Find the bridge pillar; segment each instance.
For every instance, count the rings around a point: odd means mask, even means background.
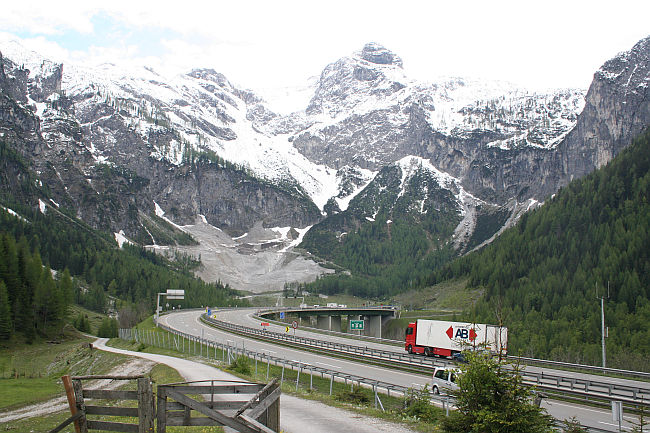
[[[378,315],[368,315],[366,335],[374,337],[381,338],[381,334],[382,316]]]
[[[317,316],[317,328],[320,329],[326,330],[330,330],[331,323],[330,320],[331,316]]]
[[[330,330],[332,331],[341,332],[341,316],[339,315],[337,316],[330,316]]]
[[[386,326],[387,322],[395,318],[393,317],[395,316],[381,316],[381,325],[382,329]]]

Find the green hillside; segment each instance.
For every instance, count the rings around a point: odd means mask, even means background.
[[[608,366],[650,371],[650,202],[650,133],[645,133],[606,166],[562,189],[540,209],[524,215],[516,226],[506,232],[490,245],[475,253],[458,260],[431,275],[424,283],[429,285],[457,278],[469,278],[469,288],[484,288],[485,294],[465,319],[498,323],[501,319],[510,329],[509,352],[513,354],[601,365],[601,339],[600,296],[605,296],[605,321],[610,333],[606,341]]]
[[[184,262],[171,261],[138,247],[126,245],[118,249],[115,241],[103,234],[93,230],[81,222],[53,208],[47,208],[46,214],[14,203],[12,211],[19,213],[20,218],[7,211],[8,206],[0,207],[0,340],[10,338],[18,332],[29,342],[37,336],[50,337],[60,334],[71,303],[77,303],[95,311],[105,312],[110,303],[109,298],[117,300],[115,307],[131,305],[142,311],[153,312],[157,293],[169,289],[185,289],[185,300],[177,301],[184,307],[200,307],[204,305],[234,305],[241,302],[235,299],[235,292],[219,283],[207,283],[192,276],[187,270]]]

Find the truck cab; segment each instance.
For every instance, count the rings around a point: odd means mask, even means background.
[[[447,348],[437,347],[421,346],[416,343],[417,331],[417,323],[409,323],[409,324],[405,332],[405,350],[410,354],[423,354],[426,356],[430,356],[451,357],[454,353],[458,353],[461,351],[453,351]]]
[[[418,353],[416,349],[415,336],[416,328],[415,323],[410,323],[406,329],[405,334],[405,349],[408,353],[412,354],[414,353]]]

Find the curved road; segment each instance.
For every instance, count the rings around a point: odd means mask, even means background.
[[[429,373],[413,374],[341,359],[276,345],[228,333],[208,326],[200,322],[201,311],[184,311],[161,316],[162,323],[183,332],[226,344],[234,345],[251,350],[330,369],[408,387],[420,388],[429,382]],[[614,431],[618,431],[618,427],[612,420],[611,411],[591,408],[553,400],[544,400],[541,405],[558,420],[569,419],[574,416],[585,426]],[[258,309],[242,309],[217,311],[218,319],[259,329],[260,321],[251,317]],[[343,337],[313,333],[297,330],[296,335],[332,341],[340,341],[346,343],[397,351],[403,350],[398,347],[363,341],[354,343]],[[631,427],[630,421],[636,421],[635,417],[625,415],[623,431],[629,431]],[[271,324],[271,330],[284,333],[284,327]]]
[[[389,345],[377,342],[362,340],[358,340],[351,338],[297,329],[296,336],[311,338],[332,342],[365,347],[405,354],[404,346]],[[532,373],[544,372],[553,375],[560,375],[565,376],[570,374],[574,379],[590,380],[633,387],[647,387],[649,383],[633,380],[593,375],[588,373],[574,372],[570,372],[552,369],[547,367],[525,366],[525,370]],[[252,317],[259,309],[241,309],[237,310],[221,310],[216,312],[218,319],[227,322],[253,328],[260,329],[260,320]],[[285,326],[270,323],[270,327],[266,327],[268,331],[283,333],[285,332]],[[290,331],[292,335],[294,331]],[[414,355],[418,357],[422,355]]]

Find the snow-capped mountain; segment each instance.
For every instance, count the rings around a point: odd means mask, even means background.
[[[252,91],[237,88],[226,77],[214,70],[196,69],[176,77],[164,77],[150,68],[125,68],[111,63],[96,67],[58,64],[11,41],[0,41],[0,138],[20,151],[31,163],[39,184],[48,186],[49,199],[71,209],[92,226],[118,233],[143,244],[159,243],[165,224],[155,219],[158,206],[169,221],[180,226],[201,220],[237,238],[254,227],[286,227],[322,233],[328,230],[335,242],[345,242],[345,233],[382,216],[386,225],[404,217],[423,225],[437,244],[451,243],[459,251],[465,251],[489,239],[523,212],[573,179],[608,161],[649,122],[647,86],[650,39],[646,38],[629,51],[606,63],[596,74],[589,92],[569,88],[536,94],[503,82],[447,78],[431,83],[416,82],[405,75],[401,57],[375,42],[327,66],[311,86],[313,93],[303,110],[281,115]],[[314,241],[309,232],[305,234],[305,246]]]
[[[353,56],[343,58],[327,66],[323,71],[311,101],[303,113],[294,114],[291,122],[284,119],[274,119],[269,123],[275,132],[291,132],[294,146],[311,160],[335,167],[350,165],[376,170],[407,155],[422,154],[420,147],[423,134],[432,131],[454,140],[471,140],[474,144],[510,149],[525,147],[554,148],[574,125],[584,103],[584,91],[564,89],[545,94],[532,93],[504,82],[487,82],[457,78],[448,78],[432,84],[414,82],[405,75],[400,57],[375,43],[367,45]],[[281,129],[286,125],[294,125],[294,130]]]

